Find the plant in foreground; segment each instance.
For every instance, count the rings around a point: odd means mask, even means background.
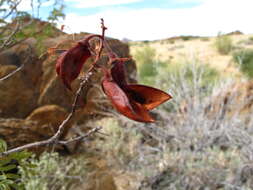
[[[104,92],[110,100],[112,104],[118,112],[131,119],[136,121],[143,122],[154,122],[154,119],[150,116],[149,111],[158,106],[167,100],[172,99],[170,95],[158,89],[147,86],[136,84],[128,84],[126,80],[124,66],[125,62],[129,60],[129,58],[119,58],[111,49],[107,43],[104,34],[105,30],[107,29],[104,24],[102,19],[102,35],[97,35],[95,34],[89,35],[82,40],[78,42],[75,46],[64,52],[60,55],[57,61],[56,68],[57,73],[60,77],[66,87],[70,90],[72,90],[71,86],[71,82],[77,78],[81,71],[82,67],[86,60],[94,55],[95,56],[95,60],[91,68],[88,70],[87,75],[90,75],[97,68],[104,73],[104,77],[102,81],[102,87]],[[101,51],[105,48],[109,60],[105,66],[98,65],[97,62],[101,56]],[[98,51],[92,49],[89,41],[94,38],[100,38],[100,43]]]
[[[82,140],[99,131],[101,127],[96,127],[84,134],[72,139],[64,141],[63,138],[69,129],[66,127],[68,122],[72,119],[77,109],[77,105],[80,100],[81,93],[86,83],[94,71],[98,69],[103,72],[104,76],[102,82],[102,86],[105,93],[111,101],[116,110],[127,117],[136,121],[145,122],[154,122],[154,119],[149,115],[149,111],[166,101],[172,98],[170,95],[160,90],[147,86],[135,84],[129,84],[126,82],[124,64],[130,58],[119,58],[110,48],[105,39],[104,34],[106,29],[102,18],[102,35],[93,34],[86,37],[80,41],[73,47],[68,50],[63,52],[58,58],[56,66],[56,71],[62,80],[65,86],[71,91],[71,84],[79,75],[83,65],[88,58],[95,57],[93,64],[88,70],[86,75],[83,77],[78,89],[75,94],[75,96],[71,111],[64,121],[60,124],[56,133],[51,138],[17,147],[0,153],[0,158],[11,154],[17,152],[34,147],[49,145],[57,145],[55,144],[65,145],[73,142]],[[107,56],[109,60],[105,66],[99,65],[98,62],[100,60],[102,51],[104,47],[107,52]],[[94,38],[99,38],[100,42],[99,47],[91,48],[90,40]],[[46,54],[50,54],[58,50],[55,48],[50,48]]]
[[[31,155],[32,154],[26,151],[21,151],[23,152],[19,152],[13,153],[5,157],[0,158],[0,190],[9,190],[13,189],[22,190],[24,189],[23,185],[20,180],[21,179],[21,175],[18,172],[18,166],[23,166],[23,162],[25,162]],[[0,153],[5,152],[7,149],[7,145],[5,141],[1,139],[0,140]],[[28,168],[32,167],[32,165],[28,163],[26,163],[27,167]]]

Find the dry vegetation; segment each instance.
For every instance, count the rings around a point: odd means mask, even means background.
[[[224,55],[219,53],[215,47],[215,43],[218,37],[212,37],[192,38],[186,39],[182,38],[170,39],[158,41],[144,42],[131,42],[131,53],[135,55],[137,51],[142,49],[143,47],[147,45],[155,49],[157,53],[156,58],[162,61],[169,61],[173,63],[179,62],[186,57],[189,59],[196,57],[204,64],[208,64],[216,69],[220,71],[224,74],[229,75],[240,76],[240,73],[234,63],[231,59],[231,55],[229,54]],[[231,40],[234,46],[233,48],[234,50],[244,48],[246,49],[253,48],[253,44],[251,39],[253,35],[230,35]]]

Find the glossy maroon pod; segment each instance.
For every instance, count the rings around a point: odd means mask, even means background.
[[[57,60],[56,67],[56,71],[62,80],[65,86],[70,90],[71,90],[71,85],[72,81],[76,79],[80,73],[83,66],[83,65],[91,55],[89,41],[93,38],[98,38],[103,41],[103,37],[100,35],[92,35],[94,34],[86,36],[83,40],[80,41],[74,46],[68,50],[62,53]]]
[[[129,98],[122,88],[114,81],[111,75],[110,70],[106,70],[104,79],[102,81],[102,86],[104,93],[105,93],[115,109],[120,113],[125,116],[133,120],[141,122],[154,122],[154,120],[149,114],[147,109],[137,102]]]
[[[60,55],[57,61],[56,68],[57,74],[59,75],[63,82],[66,87],[70,90],[72,90],[71,85],[72,81],[76,79],[80,73],[83,65],[85,62],[91,55],[89,48],[88,40],[83,43],[79,42],[76,45]]]
[[[140,104],[148,110],[151,110],[155,108],[161,104],[172,98],[171,95],[161,90],[151,87],[143,85],[137,84],[129,84],[125,87],[125,91],[127,95],[130,99],[132,99]]]
[[[147,110],[151,110],[156,107],[168,100],[172,98],[169,94],[163,91],[149,86],[137,84],[128,84],[126,80],[125,68],[124,67],[125,62],[123,61],[113,62],[113,67],[111,68],[111,72],[112,78],[125,92],[128,97],[138,103],[144,106]]]

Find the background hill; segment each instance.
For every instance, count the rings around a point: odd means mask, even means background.
[[[237,77],[241,77],[240,66],[235,62],[237,62],[233,57],[236,53],[234,52],[241,52],[241,56],[244,56],[242,52],[248,49],[253,49],[253,35],[245,35],[239,32],[232,32],[227,35],[219,35],[216,37],[203,37],[185,36],[173,37],[168,39],[153,41],[149,41],[129,42],[132,55],[135,55],[147,46],[151,48],[155,51],[155,59],[163,62],[167,62],[168,66],[174,67],[176,63],[177,64],[185,60],[193,59],[197,59],[201,64],[205,64],[218,71],[223,75]]]

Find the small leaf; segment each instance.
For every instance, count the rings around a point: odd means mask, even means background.
[[[9,185],[5,184],[0,184],[0,190],[10,190],[10,189]]]
[[[21,177],[19,175],[10,173],[6,173],[8,174],[5,174],[8,179],[19,179]]]
[[[21,152],[16,152],[9,155],[9,158],[12,159],[19,161],[21,161],[21,160],[29,158],[32,154],[31,152],[23,151]]]
[[[1,167],[7,164],[12,160],[10,159],[7,157],[8,158],[5,157],[1,157],[0,160],[0,167]]]
[[[7,145],[5,141],[1,139],[0,140],[0,153],[3,152],[5,152],[7,149]]]
[[[16,168],[17,166],[13,164],[10,165],[1,167],[0,166],[0,171],[5,172]]]

